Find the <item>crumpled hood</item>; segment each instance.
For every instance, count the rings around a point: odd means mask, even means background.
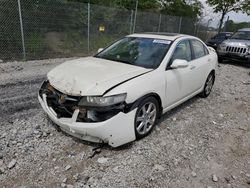
[[[240,46],[241,47],[246,46],[250,46],[250,40],[246,40],[232,39],[227,39],[229,40],[225,40],[223,43],[227,44],[225,45],[238,46],[236,47]]]
[[[56,67],[49,72],[47,76],[49,81],[51,85],[60,91],[66,94],[78,96],[99,95],[103,95],[107,90],[116,85],[131,78],[135,77],[146,72],[150,71],[149,69],[122,63],[107,60],[93,57],[87,57],[74,60],[68,61]]]

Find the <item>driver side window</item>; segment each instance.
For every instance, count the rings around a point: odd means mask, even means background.
[[[175,59],[180,59],[190,61],[192,60],[192,55],[189,41],[187,40],[180,42],[176,47],[176,48],[172,56],[171,61],[171,65],[172,63]]]

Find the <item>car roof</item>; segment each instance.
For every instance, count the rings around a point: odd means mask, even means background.
[[[186,36],[190,36],[188,35],[186,35],[177,33],[173,33],[157,32],[148,32],[146,33],[137,33],[129,35],[127,36],[130,37],[134,37],[149,38],[163,39],[172,41],[178,38]]]
[[[250,28],[241,28],[243,29],[239,29],[238,31],[250,31]]]

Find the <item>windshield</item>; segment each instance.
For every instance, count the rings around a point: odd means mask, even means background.
[[[231,38],[232,39],[237,39],[250,40],[250,31],[239,31],[235,33]]]
[[[171,41],[167,40],[150,38],[127,37],[126,37],[116,42],[95,56],[96,57],[104,59],[111,60],[123,63],[125,63],[146,68],[152,68],[154,69],[158,67],[166,54],[170,46],[171,42]]]

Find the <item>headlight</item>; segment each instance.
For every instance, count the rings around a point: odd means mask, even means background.
[[[127,95],[125,92],[124,94],[120,94],[111,96],[104,97],[100,96],[90,96],[84,97],[80,100],[79,105],[80,106],[90,106],[92,107],[97,106],[101,106],[101,107],[105,106],[109,106],[121,103],[125,101]]]

